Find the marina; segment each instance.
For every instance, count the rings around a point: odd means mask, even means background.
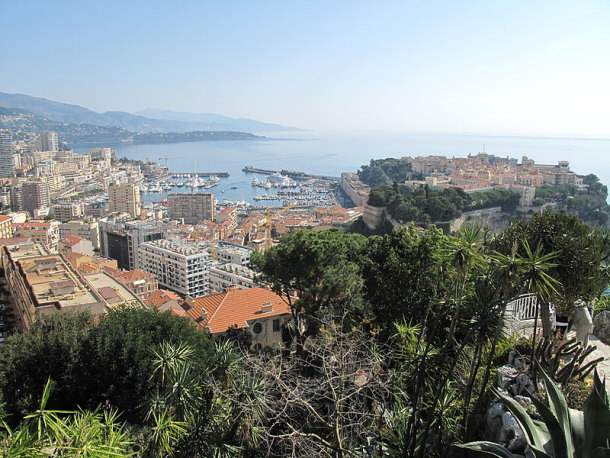
[[[338,204],[335,196],[336,182],[322,179],[302,178],[296,180],[278,171],[269,171],[264,178],[254,178],[249,181],[244,181],[244,176],[236,177],[227,172],[212,173],[208,172],[193,173],[171,172],[160,178],[146,180],[140,184],[142,199],[148,207],[156,209],[164,208],[168,193],[195,192],[213,192],[217,200],[217,205],[221,208],[228,206],[235,206],[241,214],[259,210],[271,206],[279,206],[292,205],[302,208],[329,207]]]

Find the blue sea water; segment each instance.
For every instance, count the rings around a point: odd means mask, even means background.
[[[169,144],[133,145],[129,144],[109,145],[94,145],[115,147],[118,157],[143,160],[148,156],[150,160],[164,164],[163,157],[167,157],[167,164],[172,172],[229,172],[230,177],[221,179],[221,185],[212,189],[218,200],[241,200],[252,201],[253,194],[265,192],[251,187],[253,175],[242,172],[244,165],[270,169],[289,169],[324,175],[339,176],[341,172],[354,172],[372,159],[407,156],[436,155],[463,157],[483,151],[503,157],[509,156],[520,159],[524,155],[534,159],[538,163],[556,163],[561,160],[570,161],[570,169],[580,174],[595,173],[604,184],[610,184],[610,139],[443,134],[433,133],[368,132],[332,132],[300,131],[267,133],[265,139],[238,141],[196,142]],[[145,201],[162,200],[163,194],[145,195]],[[75,147],[76,152],[87,152],[93,145]]]

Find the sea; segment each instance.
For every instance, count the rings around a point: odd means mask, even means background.
[[[521,158],[526,156],[542,164],[554,164],[565,159],[570,162],[570,169],[579,174],[596,174],[604,184],[610,184],[610,139],[590,138],[478,135],[427,133],[387,132],[339,132],[295,131],[262,133],[266,137],[252,140],[190,142],[170,144],[106,144],[73,146],[76,153],[84,153],[95,146],[115,148],[118,157],[157,162],[168,167],[173,173],[204,172],[228,172],[229,176],[221,179],[220,185],[208,191],[214,192],[218,201],[224,200],[253,202],[254,195],[268,192],[251,186],[253,177],[264,180],[263,176],[247,173],[242,170],[247,165],[265,169],[278,170],[287,169],[315,174],[339,177],[342,172],[355,172],[372,159],[395,157],[438,155],[450,157],[462,157],[483,152],[502,157]],[[150,193],[143,196],[144,202],[163,201],[167,193]]]

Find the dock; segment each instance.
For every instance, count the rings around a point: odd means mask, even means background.
[[[246,165],[242,170],[247,173],[254,173],[266,175],[270,175],[278,173],[296,180],[300,180],[302,181],[310,179],[319,179],[329,181],[333,181],[337,182],[341,180],[339,177],[328,176],[311,174],[303,172],[283,169],[284,170],[275,170],[258,168],[251,166]]]
[[[213,175],[224,178],[229,177],[229,172],[224,171],[222,172],[197,172],[179,173],[181,172],[174,173],[170,173],[170,178],[179,178],[187,176],[191,177],[194,176],[205,177],[209,177]]]

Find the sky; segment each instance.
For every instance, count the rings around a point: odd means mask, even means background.
[[[517,0],[427,1],[257,0],[186,1],[0,0],[0,92],[21,93],[84,106],[99,112],[110,110],[134,112],[148,108],[214,113],[318,130],[435,132],[610,137],[610,5],[608,1]]]

